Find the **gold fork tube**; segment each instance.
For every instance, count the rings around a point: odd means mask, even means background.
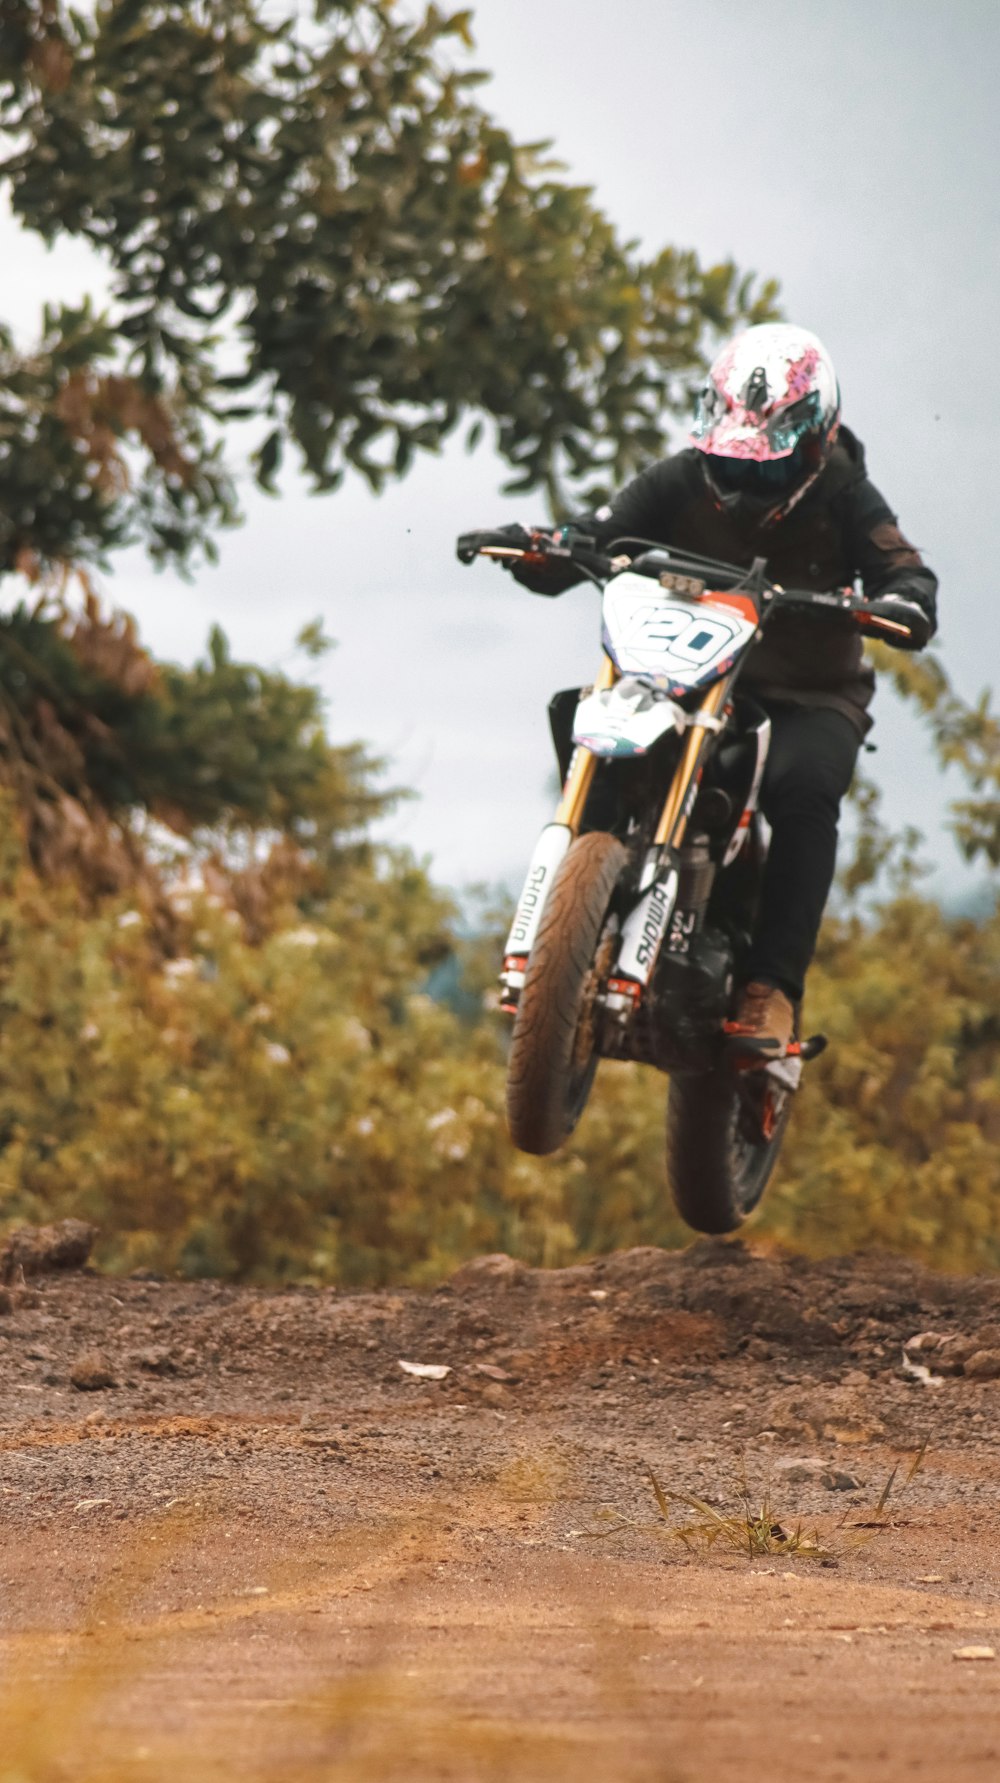
[[[682,811],[693,777],[697,771],[706,741],[707,731],[696,724],[688,733],[679,764],[669,788],[655,837],[655,846],[681,847],[687,824],[687,815]],[[715,718],[726,700],[728,679],[716,683],[709,689],[699,709],[699,715]]]
[[[597,759],[592,752],[578,745],[574,751],[558,806],[553,821],[570,829],[575,836],[578,832],[596,769]],[[619,676],[610,656],[605,655],[599,672],[593,684],[594,690],[599,691],[610,688]]]

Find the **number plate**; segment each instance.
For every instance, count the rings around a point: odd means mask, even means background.
[[[697,601],[667,590],[651,579],[628,570],[613,578],[605,590],[603,609],[605,647],[621,672],[659,677],[672,688],[693,688],[716,680],[756,635],[756,621],[741,615],[731,607],[713,603],[711,596]]]

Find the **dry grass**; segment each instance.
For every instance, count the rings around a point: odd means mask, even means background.
[[[924,1444],[914,1457],[897,1488],[900,1464],[894,1466],[876,1503],[854,1518],[848,1511],[832,1518],[816,1520],[811,1527],[777,1506],[769,1479],[758,1496],[751,1490],[744,1457],[731,1495],[735,1501],[733,1509],[721,1509],[689,1490],[667,1488],[647,1462],[646,1470],[659,1516],[652,1524],[628,1518],[612,1508],[601,1513],[605,1528],[583,1533],[591,1537],[603,1537],[624,1531],[650,1530],[678,1541],[689,1551],[709,1551],[717,1546],[742,1554],[751,1560],[764,1556],[796,1557],[833,1565],[840,1553],[863,1545],[891,1525],[896,1503],[922,1466],[927,1448]],[[694,1515],[682,1523],[674,1520],[677,1507]]]

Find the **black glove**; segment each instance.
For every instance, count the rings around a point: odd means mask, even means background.
[[[878,595],[870,604],[874,614],[907,627],[907,634],[886,634],[882,640],[892,647],[913,652],[921,650],[929,643],[936,630],[935,616],[912,593],[904,594],[891,591]]]
[[[528,551],[532,549],[535,540],[548,535],[530,532],[517,523],[497,528],[460,535],[457,541],[456,551],[459,561],[466,565],[472,562],[484,546],[490,545],[501,546],[505,545],[520,550]],[[495,560],[509,567],[518,560],[499,558]]]

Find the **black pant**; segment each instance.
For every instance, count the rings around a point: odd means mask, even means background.
[[[802,998],[805,975],[812,958],[835,867],[840,803],[850,785],[860,744],[858,733],[847,717],[833,709],[768,703],[764,703],[772,722],[772,738],[759,804],[773,831],[748,966],[747,978],[778,986],[795,1002]]]

